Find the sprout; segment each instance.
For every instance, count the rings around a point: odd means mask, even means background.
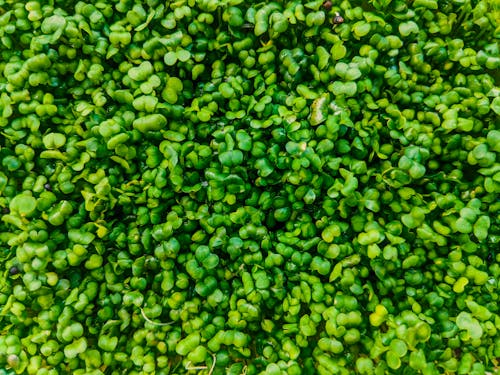
[[[378,0],[355,6],[347,1],[245,2],[241,0],[150,2],[146,6],[128,1],[77,3],[72,10],[35,1],[3,3],[0,18],[1,69],[0,86],[0,261],[4,270],[0,283],[0,326],[7,334],[0,337],[0,367],[14,373],[113,373],[126,367],[130,373],[330,374],[407,372],[412,373],[486,373],[495,371],[498,282],[497,248],[500,134],[496,128],[500,105],[495,71],[500,61],[495,26],[496,8],[486,1]]]

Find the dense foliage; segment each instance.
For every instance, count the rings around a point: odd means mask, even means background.
[[[499,70],[500,1],[459,0],[281,1],[256,3],[240,0],[100,0],[84,2],[0,0],[0,265],[0,365],[2,374],[353,374],[483,374],[495,370],[500,356],[499,256],[500,181]]]

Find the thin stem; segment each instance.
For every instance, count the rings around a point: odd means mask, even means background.
[[[206,366],[191,366],[191,361],[188,361],[185,366],[185,369],[189,371],[192,370],[205,370],[209,368]],[[213,362],[209,370],[208,375],[211,375],[213,372],[215,367],[216,361],[216,357],[213,353],[212,355],[213,359]]]
[[[216,362],[216,358],[215,354],[212,354],[213,358],[213,362],[209,372],[208,375],[211,375],[215,367]]]
[[[452,35],[457,34],[458,30],[465,22],[469,20],[472,9],[470,6],[470,1],[467,1],[466,3],[462,5],[459,16],[456,18],[455,23],[452,28]]]
[[[189,371],[192,370],[203,370],[209,368],[206,366],[191,366],[191,361],[188,361],[185,366],[185,369]]]
[[[144,308],[140,308],[141,314],[144,319],[145,320],[149,323],[158,326],[165,326],[170,325],[176,323],[172,321],[172,322],[163,323],[155,322],[148,318],[145,313],[143,309]]]

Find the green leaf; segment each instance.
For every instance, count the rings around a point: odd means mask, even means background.
[[[460,217],[456,220],[455,225],[455,226],[458,232],[467,234],[472,232],[473,230],[472,224],[464,218],[462,217]],[[479,233],[480,235],[483,233]]]
[[[437,0],[415,0],[413,3],[413,7],[418,8],[418,7],[422,7],[427,8],[432,10],[436,10],[438,9],[438,5]]]
[[[401,220],[404,225],[411,229],[412,229],[416,228],[422,224],[425,218],[425,210],[419,207],[413,207],[410,213],[402,215]]]
[[[164,61],[166,65],[171,66],[175,65],[175,64],[177,61],[178,57],[176,53],[177,52],[171,51],[169,52],[167,52],[164,56]]]
[[[473,227],[473,232],[476,237],[477,238],[481,241],[484,241],[488,236],[488,231],[490,227],[491,221],[490,222],[490,217],[488,216],[483,215],[478,218]]]
[[[148,79],[151,74],[153,74],[153,65],[148,61],[143,61],[139,66],[130,68],[127,73],[129,77],[135,81],[144,81]]]
[[[322,95],[322,96],[314,100],[311,106],[311,110],[310,121],[311,125],[315,126],[323,123],[326,119],[328,112],[328,95]]]
[[[232,151],[221,152],[223,153],[219,154],[219,159],[222,165],[229,167],[236,166],[241,164],[243,160],[243,153],[239,150],[230,150]]]
[[[175,348],[176,353],[183,356],[187,355],[187,354],[193,350],[199,345],[201,337],[199,332],[193,332],[183,339],[178,342]]]
[[[500,130],[493,129],[488,132],[487,137],[487,142],[490,149],[496,152],[500,153]]]
[[[339,226],[335,224],[332,224],[323,230],[321,235],[323,239],[325,242],[329,243],[333,242],[335,238],[340,236],[341,235],[341,231]]]
[[[344,84],[340,81],[336,81],[330,86],[331,88],[331,92],[336,96],[338,96],[344,94]]]
[[[79,354],[84,353],[87,348],[87,341],[85,337],[81,337],[81,338],[75,341],[68,345],[64,348],[64,354],[68,359],[76,358]]]
[[[404,357],[406,354],[408,349],[406,344],[403,340],[399,339],[393,339],[390,344],[390,350],[399,357]]]
[[[84,232],[78,229],[70,229],[68,232],[68,237],[72,242],[84,245],[88,245],[89,244],[95,239],[95,235],[92,233],[88,232]]]
[[[257,159],[255,163],[255,167],[259,170],[259,175],[263,177],[266,177],[272,174],[274,170],[274,168],[270,162],[265,158],[259,158],[261,159]]]
[[[352,30],[354,34],[357,38],[360,38],[367,35],[370,32],[371,28],[370,23],[368,23],[364,21],[358,21],[353,25]]]
[[[373,361],[370,358],[366,357],[358,357],[356,361],[356,369],[359,374],[369,374],[373,373],[374,365]]]
[[[316,53],[318,57],[318,68],[321,70],[325,69],[328,65],[330,54],[323,46],[319,46],[316,50]]]
[[[113,352],[117,346],[118,342],[118,338],[113,336],[113,337],[108,336],[104,335],[100,335],[98,341],[98,346],[105,351],[109,352]]]
[[[65,145],[66,141],[66,137],[64,134],[58,133],[49,133],[43,137],[42,141],[44,145],[47,149],[56,149],[60,148]]]
[[[469,334],[472,339],[480,339],[483,334],[483,330],[478,320],[472,317],[470,313],[462,311],[457,317],[456,320],[457,327],[462,330],[466,330]]]
[[[328,338],[324,337],[326,338],[321,338],[318,342],[318,347],[322,350],[328,352],[334,353],[335,354],[339,354],[343,352],[344,350],[343,344],[339,341],[333,338]]]
[[[493,111],[498,115],[500,116],[500,96],[496,96],[491,102],[490,106]]]
[[[383,238],[383,234],[380,233],[379,230],[375,229],[371,229],[366,232],[361,232],[358,236],[358,242],[362,245],[367,245],[374,244],[380,242]]]
[[[284,207],[282,208],[276,209],[273,214],[275,219],[279,222],[286,222],[290,217],[291,213],[291,209],[288,207]]]
[[[475,318],[476,318],[482,321],[486,321],[490,319],[492,317],[492,313],[486,307],[482,306],[475,302],[470,300],[466,300],[465,302],[467,306]]]
[[[203,122],[207,122],[210,121],[212,114],[212,112],[205,108],[202,108],[201,110],[197,112],[197,116],[199,120]]]
[[[345,78],[346,75],[349,68],[349,65],[343,62],[338,62],[335,66],[335,72],[339,77],[344,78]]]
[[[416,350],[418,351],[414,351],[410,353],[409,363],[411,368],[415,369],[416,370],[423,370],[427,367],[427,363],[424,351],[421,349]]]
[[[244,151],[250,151],[252,147],[252,138],[244,130],[241,129],[236,132],[236,139],[238,143],[238,148]]]
[[[62,33],[62,31],[66,25],[66,20],[63,16],[59,15],[52,15],[52,16],[45,18],[42,22],[41,26],[41,30],[44,34],[61,33]]]
[[[342,275],[342,268],[343,270],[342,262],[341,264],[340,262],[336,264],[329,277],[329,282],[332,282],[337,279]]]
[[[151,114],[141,117],[140,117],[133,121],[133,127],[139,131],[143,133],[150,131],[156,131],[160,130],[164,128],[167,122],[166,117],[161,114]]]
[[[190,59],[191,55],[191,53],[187,50],[182,49],[176,52],[176,57],[179,61],[184,62],[188,61]],[[169,65],[166,60],[165,61],[165,62],[168,66]],[[166,55],[165,58],[166,59]]]
[[[333,59],[335,60],[339,60],[345,57],[347,53],[347,48],[343,45],[345,44],[337,43],[335,44],[334,44],[330,51],[331,54]]]
[[[393,352],[394,351],[390,350],[386,352],[386,360],[387,364],[391,369],[396,370],[400,368],[401,364],[401,360],[398,354]]]
[[[203,262],[203,266],[207,269],[215,269],[219,264],[219,257],[215,254],[210,254]]]
[[[37,201],[34,197],[27,193],[23,193],[15,196],[11,201],[9,205],[10,210],[19,214],[19,216],[28,217],[32,216],[36,209],[37,205]]]
[[[367,255],[370,259],[374,259],[380,255],[381,251],[381,250],[378,244],[374,243],[373,244],[369,244],[367,248]]]
[[[343,86],[343,91],[346,96],[355,96],[355,95],[357,91],[357,86],[355,82],[345,82]]]
[[[235,91],[228,82],[224,82],[219,86],[219,90],[223,97],[228,99],[234,96],[235,92]]]
[[[411,178],[416,180],[421,178],[425,176],[426,170],[425,166],[424,166],[421,164],[415,162],[414,161],[408,171],[409,174]]]
[[[359,68],[355,66],[348,68],[348,69],[345,74],[345,79],[349,81],[352,81],[357,79],[361,77],[362,74]]]
[[[282,13],[276,12],[271,15],[272,27],[273,31],[278,34],[285,32],[288,28],[289,21],[288,20]]]
[[[392,1],[393,0],[372,0],[372,3],[375,8],[379,10],[385,9]]]
[[[411,20],[409,21],[400,23],[398,28],[400,33],[403,37],[406,37],[413,33],[415,33],[415,34],[419,32],[419,28],[417,24],[413,21]]]

